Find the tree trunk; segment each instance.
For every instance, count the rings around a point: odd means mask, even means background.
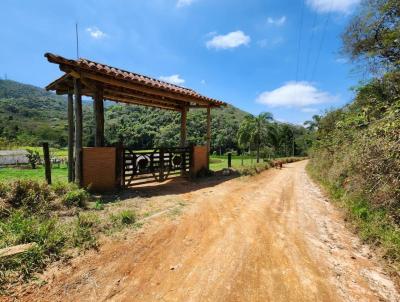
[[[256,154],[257,158],[257,161],[255,162],[259,163],[260,151],[260,144],[258,141],[257,146],[257,156]]]

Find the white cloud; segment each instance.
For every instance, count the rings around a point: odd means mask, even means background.
[[[361,2],[361,0],[307,0],[307,4],[312,8],[318,12],[322,13],[331,12],[336,12],[343,13],[347,14],[351,12],[355,6]]]
[[[241,31],[237,31],[231,32],[225,35],[219,35],[215,36],[210,40],[206,42],[206,44],[207,48],[224,49],[234,48],[238,47],[242,45],[248,45],[250,42],[250,37],[246,35]]]
[[[167,76],[160,76],[160,80],[171,83],[177,85],[181,85],[185,83],[185,80],[182,78],[181,78],[179,74],[173,74],[175,75]]]
[[[188,6],[192,4],[192,3],[196,1],[197,0],[178,0],[176,6],[179,8],[186,6]]]
[[[260,103],[268,105],[272,107],[306,107],[312,105],[331,102],[339,99],[335,96],[333,96],[326,92],[318,90],[315,86],[308,82],[289,82],[284,85],[274,90],[270,91],[265,91],[259,95],[256,101]]]
[[[106,37],[108,35],[106,34],[98,28],[96,27],[88,27],[90,28],[86,28],[86,30],[90,35],[92,38],[97,39],[101,39]]]
[[[283,17],[277,18],[268,17],[267,21],[269,25],[270,24],[277,26],[281,26],[285,24],[286,20],[286,16],[281,16]]]
[[[315,108],[305,107],[307,108],[302,108],[301,111],[307,113],[317,113],[319,110]]]

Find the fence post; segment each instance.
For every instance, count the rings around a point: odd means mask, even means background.
[[[232,157],[232,153],[230,151],[228,154],[228,168],[231,168]]]
[[[45,168],[45,174],[46,180],[49,185],[52,183],[51,178],[51,166],[50,159],[49,146],[47,142],[45,143],[43,143],[43,149]]]
[[[164,148],[160,148],[159,155],[159,177],[160,181],[163,181],[164,179]]]
[[[118,141],[116,145],[116,185],[117,189],[119,189],[123,188],[125,184],[124,181],[125,177],[124,176],[124,149],[122,141]]]

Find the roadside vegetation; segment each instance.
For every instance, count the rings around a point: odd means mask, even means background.
[[[74,184],[58,183],[50,186],[41,182],[29,180],[21,180],[9,183],[0,183],[0,250],[4,251],[8,248],[26,244],[31,244],[26,251],[6,256],[0,254],[0,292],[4,292],[11,288],[15,283],[31,279],[36,273],[42,271],[49,263],[59,260],[67,260],[75,254],[88,249],[97,248],[99,236],[103,233],[111,233],[127,227],[137,227],[137,216],[134,210],[115,211],[110,214],[105,212],[101,200],[96,200],[84,190],[77,188]]]
[[[371,78],[356,88],[354,101],[343,108],[328,112],[323,116],[316,116],[308,123],[314,130],[315,142],[312,148],[310,164],[308,168],[311,175],[322,183],[329,193],[346,210],[349,219],[354,225],[363,240],[376,246],[398,273],[400,269],[400,67],[400,2],[392,0],[381,0],[377,1],[365,1],[358,15],[353,19],[344,35],[344,52],[362,68],[369,71]]]

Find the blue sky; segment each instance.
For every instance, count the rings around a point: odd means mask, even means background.
[[[349,88],[357,84],[361,78],[359,74],[352,72],[353,67],[339,53],[341,45],[340,36],[360,0],[246,0],[112,0],[62,1],[2,0],[0,14],[2,25],[0,29],[0,76],[43,87],[61,74],[56,66],[47,62],[43,56],[44,52],[51,52],[71,58],[76,58],[75,33],[75,22],[79,23],[80,47],[80,56],[114,66],[166,80],[194,89],[208,96],[223,100],[254,114],[264,111],[271,111],[277,120],[299,123],[328,108],[337,107],[351,101],[352,93]]]

